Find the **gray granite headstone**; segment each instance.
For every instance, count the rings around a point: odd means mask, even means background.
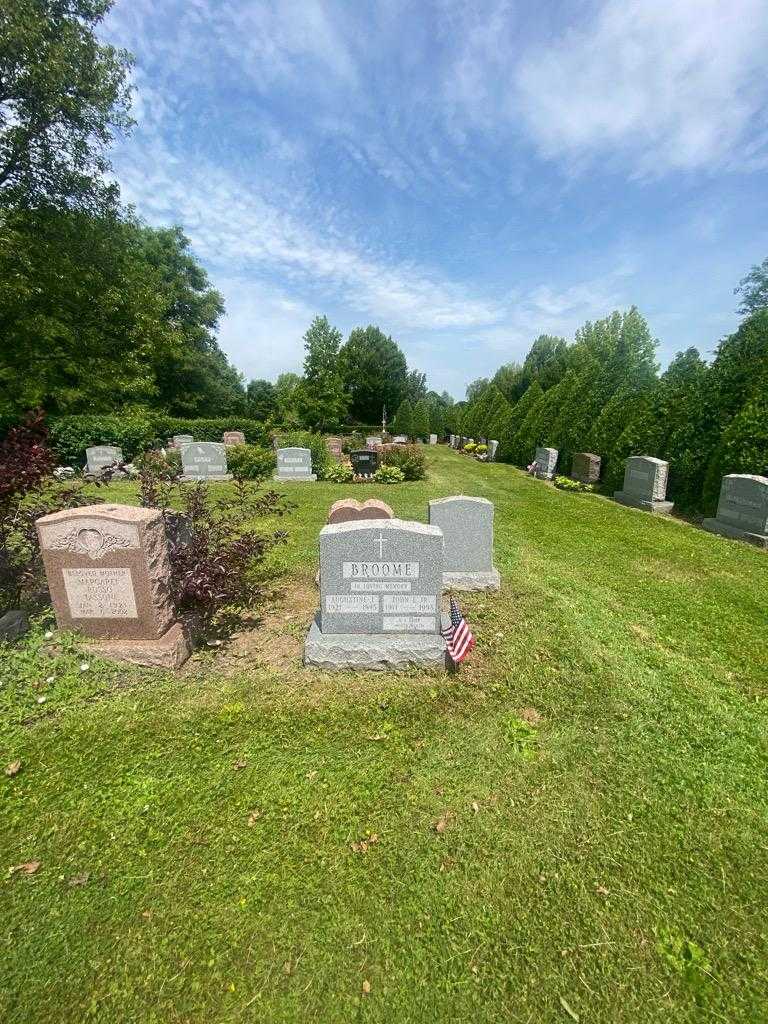
[[[196,481],[203,480],[220,481],[233,479],[227,468],[226,446],[222,443],[214,442],[194,442],[189,444],[184,444],[181,449],[182,467],[182,481]]]
[[[495,461],[496,452],[499,444],[498,440],[490,440],[488,444],[488,461]]]
[[[436,445],[438,440],[436,434],[430,434],[429,437],[429,444],[432,445]]]
[[[366,443],[367,447],[372,448],[380,448],[382,445],[382,438],[379,436],[370,436],[366,438]]]
[[[669,466],[668,462],[654,457],[646,456],[632,456],[626,460],[624,481],[622,490],[614,492],[614,499],[623,504],[661,514],[668,514],[675,504],[665,500]]]
[[[378,470],[380,458],[378,451],[367,449],[361,449],[350,453],[350,461],[354,474],[362,476],[371,476]]]
[[[498,590],[500,586],[500,575],[493,565],[493,531],[494,505],[487,498],[466,496],[452,496],[429,501],[429,523],[440,528],[443,532],[445,548],[444,559],[443,584],[445,589],[462,590]]]
[[[115,446],[105,445],[100,445],[87,448],[86,453],[87,462],[86,467],[86,472],[93,474],[99,474],[107,467],[114,464],[123,462],[123,453],[121,448]]]
[[[320,611],[309,632],[305,647],[305,663],[327,668],[354,668],[369,669],[402,668],[409,664],[444,664],[445,643],[441,634],[441,598],[443,578],[443,534],[436,526],[396,519],[349,522],[326,526],[320,531]]]
[[[554,476],[558,458],[558,450],[550,447],[537,447],[534,461],[535,465],[534,475],[540,479],[551,480]]]
[[[594,484],[599,480],[601,468],[601,456],[592,453],[580,452],[573,455],[571,474],[573,479],[585,484]]]
[[[277,449],[277,469],[273,479],[283,482],[289,481],[312,482],[317,481],[317,476],[312,471],[311,450],[307,448],[293,447]]]
[[[404,444],[408,443],[408,438],[404,435],[396,435],[393,439],[393,443],[400,444]]]
[[[712,532],[736,539],[740,539],[764,548],[768,548],[768,477],[748,474],[730,474],[723,477],[716,517],[703,520],[703,527]]]
[[[181,448],[184,445],[189,444],[194,442],[193,436],[188,434],[183,434],[181,435],[174,435],[172,439],[173,445],[175,447]]]

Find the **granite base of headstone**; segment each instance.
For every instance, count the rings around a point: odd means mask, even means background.
[[[378,470],[380,462],[379,450],[374,450],[366,448],[351,452],[349,456],[353,472],[357,476],[370,477]]]
[[[317,476],[312,470],[311,450],[307,448],[293,447],[277,449],[277,468],[272,480],[280,482],[313,482],[317,481]]]
[[[209,481],[227,481],[233,478],[228,471],[225,444],[216,442],[196,442],[183,445],[181,449],[182,467],[181,481],[186,482]]]
[[[413,665],[446,668],[446,647],[441,632],[441,600],[443,565],[443,534],[437,527],[414,522],[394,520],[348,522],[325,526],[320,532],[320,610],[312,623],[305,643],[304,664],[330,670],[401,670]]]
[[[704,519],[702,525],[707,531],[727,537],[744,541],[759,547],[768,549],[768,477],[749,474],[730,474],[723,477],[716,516]]]
[[[534,464],[534,476],[539,479],[550,480],[554,478],[559,453],[557,449],[546,447],[541,447],[536,449]]]
[[[468,591],[494,591],[500,589],[500,574],[493,564],[493,532],[494,504],[485,498],[460,495],[429,501],[429,523],[440,528],[443,534],[445,547],[444,558],[443,585],[445,590]]]
[[[70,509],[41,517],[36,524],[48,584],[59,628],[81,632],[98,655],[145,665],[177,669],[190,655],[191,645],[187,631],[176,618],[170,591],[171,571],[164,518],[160,510],[106,504]]]
[[[646,456],[633,456],[626,460],[624,480],[622,490],[614,492],[614,499],[624,505],[641,509],[657,514],[669,514],[674,507],[674,503],[666,500],[666,492],[668,477],[669,463],[654,457]]]
[[[584,484],[594,484],[599,481],[601,469],[601,456],[592,453],[580,452],[573,455],[571,474],[571,478]]]

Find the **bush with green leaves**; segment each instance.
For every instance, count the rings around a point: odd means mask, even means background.
[[[237,478],[248,480],[264,479],[272,474],[276,465],[276,456],[274,450],[260,445],[244,444],[227,446],[226,453],[228,471]]]
[[[247,444],[270,446],[269,426],[262,421],[235,416],[212,418],[183,418],[163,416],[155,416],[154,422],[160,437],[165,440],[177,435],[188,434],[198,441],[222,442],[224,432],[240,431],[244,434]]]
[[[581,482],[568,477],[557,475],[554,479],[554,485],[556,488],[568,491],[584,493],[590,493],[594,491],[593,485]]]
[[[95,445],[110,444],[121,448],[125,460],[132,461],[143,452],[158,446],[163,436],[151,418],[127,415],[74,415],[54,418],[49,423],[50,444],[58,460],[63,464],[81,467],[86,463],[86,449]]]
[[[393,445],[382,450],[382,464],[388,466],[395,466],[402,471],[406,481],[423,480],[426,475],[425,457],[422,449],[413,445]]]
[[[342,453],[349,454],[353,451],[364,449],[366,446],[366,439],[367,435],[356,429],[353,433],[342,438]]]
[[[351,483],[354,479],[354,473],[351,466],[347,463],[339,463],[335,462],[328,466],[324,473],[323,479],[330,482],[337,483]]]
[[[474,449],[476,455],[485,455],[488,450],[488,446],[485,444],[479,443],[481,444],[476,444]]]
[[[463,451],[470,454],[474,454],[477,448],[477,444],[474,442],[468,442],[463,446]]]
[[[386,464],[379,467],[379,469],[374,473],[373,478],[374,482],[384,484],[394,484],[403,482],[406,478],[402,470],[396,466]]]
[[[333,461],[322,434],[308,431],[293,431],[281,436],[280,447],[298,447],[307,448],[311,451],[312,472],[317,474],[318,478],[323,479],[327,470]]]

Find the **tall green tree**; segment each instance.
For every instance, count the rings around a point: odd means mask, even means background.
[[[426,397],[422,397],[413,408],[412,432],[414,437],[421,438],[426,438],[430,432],[430,410],[429,403]]]
[[[304,336],[305,354],[303,380],[298,390],[298,400],[299,414],[304,424],[314,430],[321,431],[338,427],[346,414],[349,402],[340,371],[339,352],[342,341],[341,331],[331,326],[326,316],[316,316]]]
[[[768,257],[759,264],[753,266],[749,272],[739,283],[734,292],[742,297],[738,312],[745,316],[750,316],[755,313],[768,308]]]
[[[414,437],[414,420],[413,407],[409,401],[405,399],[398,408],[392,423],[392,433],[396,435],[402,435],[410,439]]]
[[[340,351],[340,366],[344,386],[351,399],[350,414],[359,422],[372,424],[381,422],[383,408],[386,407],[389,416],[398,408],[406,393],[407,375],[407,365],[405,356],[396,343],[376,326],[354,329]]]
[[[291,372],[284,372],[277,377],[274,387],[277,410],[277,418],[283,426],[294,427],[299,425],[299,419],[297,411],[297,404],[299,389],[303,380],[298,374]]]
[[[407,375],[405,387],[405,396],[413,406],[427,396],[426,375],[418,370],[410,370]]]
[[[98,40],[96,30],[112,6],[112,0],[3,0],[0,18],[0,203],[7,207],[38,207],[42,205],[93,210],[115,202],[117,189],[104,178],[110,167],[105,152],[116,132],[126,132],[131,128],[129,76],[132,56]]]
[[[246,393],[247,413],[250,418],[266,421],[273,418],[277,411],[277,399],[274,385],[269,381],[261,379],[253,379],[247,384]]]

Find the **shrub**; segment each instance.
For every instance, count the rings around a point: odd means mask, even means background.
[[[472,442],[467,442],[464,446],[463,450],[468,453],[472,454],[476,451],[477,447],[476,443]]]
[[[382,455],[382,464],[388,466],[395,466],[401,470],[406,481],[423,480],[426,475],[424,454],[422,449],[412,445],[397,445],[383,450]]]
[[[345,463],[334,463],[325,470],[324,479],[336,483],[345,483],[352,482],[354,478],[354,474],[350,465]]]
[[[35,523],[40,516],[72,507],[93,503],[95,499],[82,493],[83,481],[78,480],[59,487],[50,475],[54,462],[53,455],[47,445],[47,433],[40,413],[30,416],[25,426],[12,428],[0,447],[0,615],[9,608],[35,600],[46,588]]]
[[[228,471],[238,478],[249,480],[262,479],[270,475],[276,467],[276,457],[273,450],[260,445],[243,444],[239,445],[228,446],[226,451]]]
[[[185,419],[160,416],[155,421],[157,431],[163,441],[179,434],[191,434],[196,441],[205,441],[222,442],[224,431],[242,431],[248,444],[259,445],[268,447],[270,443],[269,428],[265,422],[246,418],[229,417],[202,419]]]
[[[487,444],[476,444],[475,447],[475,453],[478,455],[483,455],[487,454],[488,448]]]
[[[94,445],[111,444],[121,448],[125,461],[132,461],[143,452],[160,444],[161,436],[150,419],[141,417],[110,415],[105,416],[80,415],[59,417],[50,422],[50,441],[57,458],[63,463],[82,468],[86,461],[86,449]]]
[[[560,489],[574,492],[589,493],[594,492],[594,485],[588,484],[563,476],[557,475],[554,479],[554,486]]]
[[[396,466],[384,464],[373,474],[373,479],[376,483],[389,484],[402,483],[406,478],[404,472]]]
[[[213,492],[205,481],[188,484],[168,477],[164,470],[166,460],[148,455],[143,461],[140,476],[140,498],[142,506],[160,509],[167,521],[171,570],[171,592],[177,609],[190,611],[209,625],[215,621],[221,625],[226,617],[233,621],[262,593],[255,572],[269,549],[287,539],[284,530],[260,535],[250,527],[255,517],[282,516],[289,505],[273,491],[262,493],[256,485],[239,480],[230,488]]]

